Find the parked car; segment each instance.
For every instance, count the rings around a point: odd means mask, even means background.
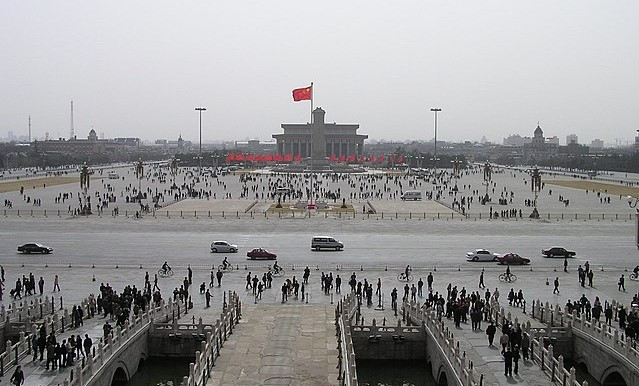
[[[574,257],[576,254],[576,252],[567,250],[563,247],[552,247],[548,249],[542,250],[542,254],[546,257]]]
[[[246,253],[247,257],[252,260],[275,260],[277,257],[277,255],[266,250],[267,249],[260,248],[256,248]]]
[[[231,244],[226,241],[214,241],[211,245],[211,252],[214,253],[235,253],[239,250],[238,249],[237,245],[235,245]]]
[[[28,243],[18,246],[17,251],[23,253],[27,254],[36,253],[48,254],[52,252],[53,248],[37,243]]]
[[[490,251],[483,249],[476,249],[475,251],[467,252],[466,255],[467,260],[476,262],[479,261],[498,261],[499,254],[490,252]]]
[[[530,263],[530,259],[521,256],[515,253],[505,253],[507,254],[503,254],[498,257],[499,264],[504,265],[526,265]]]
[[[314,249],[318,251],[323,248],[328,249],[333,249],[337,251],[341,250],[344,246],[343,243],[329,236],[313,236],[311,243],[311,249]]]

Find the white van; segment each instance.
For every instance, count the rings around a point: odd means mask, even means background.
[[[119,179],[120,177],[117,173],[111,172],[112,173],[108,173],[108,178],[111,179]]]
[[[333,249],[337,251],[341,250],[344,246],[343,243],[329,236],[313,236],[311,243],[311,249],[314,249],[318,251],[323,248],[326,249]]]
[[[421,191],[415,190],[409,190],[405,192],[401,195],[401,199],[404,200],[414,200],[414,201],[418,200],[422,200],[422,195]]]

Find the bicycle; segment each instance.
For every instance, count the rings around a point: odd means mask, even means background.
[[[269,266],[269,272],[271,272],[271,275],[275,277],[280,277],[284,275],[285,273],[284,269],[283,268],[273,269]]]
[[[499,275],[499,280],[500,282],[511,283],[516,281],[517,279],[516,275],[515,275],[511,273],[509,274],[503,273]]]
[[[230,264],[228,264],[225,268],[224,264],[220,264],[218,267],[219,270],[223,272],[233,271],[235,268]]]
[[[401,282],[402,281],[410,282],[413,280],[413,276],[409,273],[407,276],[405,272],[403,272],[397,275],[397,280]]]
[[[173,270],[169,268],[168,270],[165,270],[161,268],[162,269],[159,269],[157,273],[159,277],[163,278],[167,278],[173,276]]]

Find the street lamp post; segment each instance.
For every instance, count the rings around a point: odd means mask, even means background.
[[[434,112],[434,172],[435,184],[437,180],[437,113],[441,111],[441,109],[439,108],[431,108],[430,111]]]
[[[635,243],[638,249],[639,249],[639,209],[635,209]],[[639,198],[636,198],[632,196],[628,195],[627,197],[628,203],[631,208],[636,208],[639,201]]]
[[[201,174],[202,158],[202,111],[206,111],[206,107],[196,107],[195,110],[199,112],[199,158],[198,163],[199,167],[198,168],[198,172],[199,176]]]

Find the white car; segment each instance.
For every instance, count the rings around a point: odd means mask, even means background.
[[[482,261],[498,261],[498,257],[500,255],[496,253],[491,253],[490,251],[483,249],[476,249],[475,251],[466,253],[466,257],[468,261],[475,261],[473,262]]]
[[[226,241],[214,241],[211,245],[211,252],[214,253],[235,253],[239,250],[238,249],[237,245],[230,244]]]

